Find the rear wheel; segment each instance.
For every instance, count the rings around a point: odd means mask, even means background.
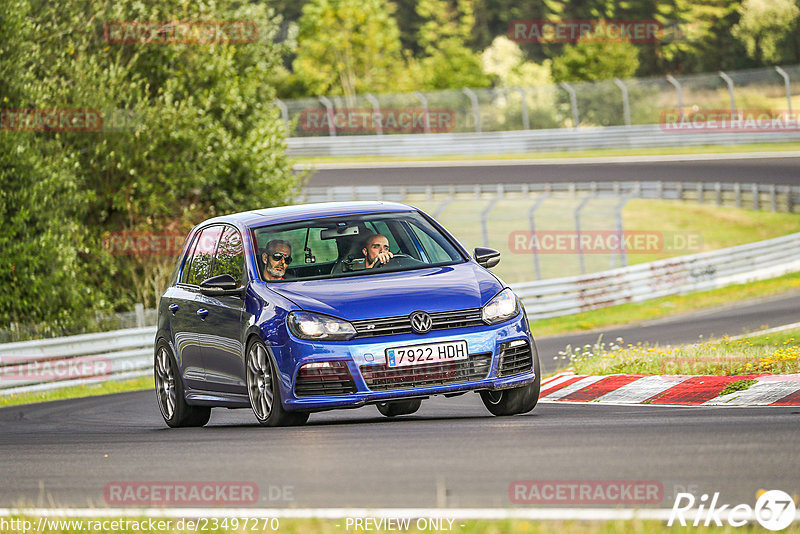
[[[541,379],[539,358],[537,353],[533,350],[535,380],[530,384],[520,387],[503,390],[487,391],[480,392],[482,400],[487,409],[495,416],[504,416],[528,413],[533,410],[538,402],[541,386]]]
[[[171,427],[197,427],[205,425],[210,419],[211,408],[204,406],[191,406],[186,403],[184,395],[184,389],[176,362],[171,350],[166,342],[160,340],[156,350],[154,366],[155,389],[160,410],[167,425]]]
[[[246,364],[246,380],[251,407],[258,422],[264,426],[286,426],[301,425],[305,423],[310,415],[306,412],[288,412],[283,407],[281,401],[277,370],[263,343],[257,340],[249,345]]]
[[[411,400],[397,401],[383,402],[376,405],[379,412],[386,417],[393,417],[401,415],[407,415],[412,414],[419,410],[421,405],[422,399],[409,399]]]

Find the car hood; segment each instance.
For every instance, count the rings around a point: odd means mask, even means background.
[[[504,287],[493,275],[472,261],[460,264],[407,271],[366,275],[323,280],[315,280],[270,284],[269,289],[289,299],[305,310],[323,313],[349,320],[355,320],[406,315],[417,310],[432,312],[479,308]]]

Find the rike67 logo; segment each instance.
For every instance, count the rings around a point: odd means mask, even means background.
[[[692,526],[709,525],[722,526],[725,521],[731,526],[736,527],[743,526],[749,522],[755,520],[765,529],[775,531],[784,529],[794,521],[796,514],[796,504],[791,496],[782,490],[770,490],[762,493],[758,498],[753,508],[747,504],[739,504],[732,507],[727,504],[719,504],[719,492],[715,492],[709,500],[709,494],[703,494],[698,501],[692,493],[678,493],[666,526],[672,526],[676,520],[682,526],[687,526],[687,520],[692,520]]]

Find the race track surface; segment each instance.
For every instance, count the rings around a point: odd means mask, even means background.
[[[147,391],[0,409],[0,449],[2,453],[0,506],[110,506],[103,494],[107,485],[124,482],[243,482],[258,485],[258,501],[249,505],[264,507],[504,507],[517,505],[509,497],[509,486],[517,480],[584,481],[653,481],[663,488],[657,507],[671,508],[676,491],[720,493],[721,502],[754,504],[758,489],[781,489],[790,493],[800,493],[800,458],[795,451],[800,435],[800,409],[793,407],[745,408],[572,405],[541,403],[531,414],[507,418],[491,417],[475,393],[448,399],[438,397],[424,401],[419,413],[389,421],[372,407],[312,414],[307,426],[298,428],[260,428],[249,410],[215,409],[207,428],[169,430],[160,418],[153,392]],[[609,335],[624,334],[628,339],[690,341],[698,335],[737,333],[747,325],[796,321],[796,294],[682,317],[635,329],[611,329]],[[544,363],[552,346],[582,337],[538,340]]]
[[[312,186],[470,184],[517,183],[545,183],[607,181],[663,181],[784,184],[795,185],[800,183],[800,157],[778,157],[772,158],[755,157],[748,159],[711,159],[672,161],[652,161],[613,163],[581,163],[577,160],[566,160],[550,164],[505,162],[501,164],[474,165],[464,164],[450,166],[446,161],[429,167],[405,166],[400,162],[390,167],[318,169],[311,175],[308,185]]]

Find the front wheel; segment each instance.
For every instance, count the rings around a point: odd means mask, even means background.
[[[411,400],[397,401],[383,402],[376,405],[379,412],[386,417],[393,417],[401,415],[407,415],[412,414],[419,410],[421,405],[422,399],[409,399]]]
[[[158,343],[155,356],[154,367],[155,388],[159,407],[165,421],[169,427],[200,427],[205,425],[210,419],[211,408],[204,406],[190,406],[185,401],[183,384],[179,374],[179,370],[171,350],[164,340]]]
[[[261,426],[286,426],[301,425],[305,423],[310,415],[306,412],[289,412],[284,409],[281,402],[277,370],[263,343],[259,341],[253,341],[248,348],[246,367],[246,374],[247,386],[251,407],[256,418]]]
[[[480,394],[483,402],[487,409],[495,416],[504,416],[522,414],[532,411],[538,402],[541,385],[541,378],[538,354],[534,350],[534,366],[535,380],[530,384],[523,386],[504,390],[488,391],[481,391]]]

